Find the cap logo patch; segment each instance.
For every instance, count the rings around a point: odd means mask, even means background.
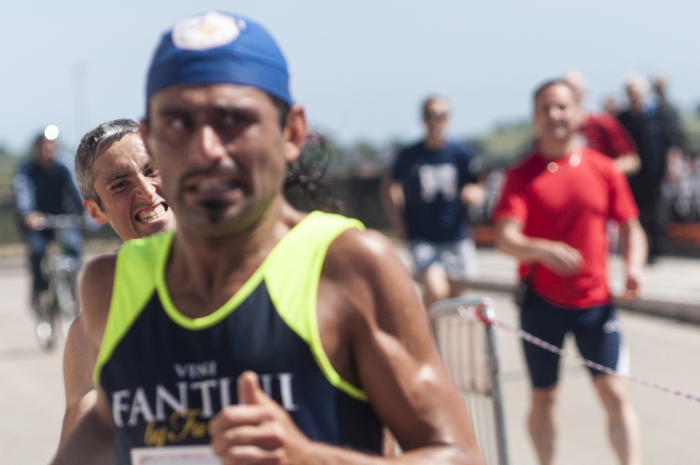
[[[175,46],[181,49],[194,51],[211,49],[225,45],[230,43],[237,39],[242,31],[245,30],[245,22],[216,12],[210,12],[203,15],[183,20],[174,26],[172,32],[172,39]]]

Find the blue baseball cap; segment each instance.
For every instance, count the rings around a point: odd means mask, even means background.
[[[164,33],[151,61],[148,73],[146,91],[146,102],[158,91],[175,85],[184,84],[201,84],[230,83],[255,87],[292,105],[292,100],[289,89],[289,75],[286,61],[274,38],[259,24],[241,16],[220,12],[209,12],[179,22],[171,29]]]

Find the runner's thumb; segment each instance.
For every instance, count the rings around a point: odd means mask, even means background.
[[[258,375],[251,371],[246,371],[239,376],[237,383],[237,388],[239,403],[247,405],[261,404],[269,401],[269,397],[265,393],[260,386]]]

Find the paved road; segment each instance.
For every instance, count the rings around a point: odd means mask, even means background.
[[[29,276],[22,269],[0,269],[0,358],[0,411],[4,420],[0,423],[0,464],[47,464],[57,446],[64,405],[64,400],[61,367],[62,347],[47,354],[39,350],[33,335],[33,325],[27,305],[29,293]]]
[[[28,291],[28,275],[15,268],[0,269],[0,293],[3,297],[0,306],[0,411],[4,413],[0,426],[0,464],[43,464],[48,462],[57,444],[64,405],[61,372],[61,348],[50,353],[39,352],[33,337],[33,326],[25,303]],[[623,313],[622,318],[632,354],[633,374],[700,394],[700,327],[637,314]],[[700,429],[700,403],[695,403],[639,386],[631,386],[631,392],[639,411],[643,432],[643,447],[645,464],[691,464],[700,461],[700,447],[697,443],[697,433]],[[616,463],[605,438],[603,413],[596,400],[586,371],[567,361],[565,365],[559,410],[561,427],[560,462],[572,465],[585,464],[611,464]],[[535,465],[533,452],[525,435],[524,421],[527,404],[527,387],[519,345],[514,335],[499,333],[510,452],[513,465]],[[495,301],[499,317],[513,322],[516,315],[508,295],[488,292]],[[482,296],[486,292],[473,292]]]
[[[640,314],[620,312],[624,335],[630,349],[632,374],[700,395],[700,327]],[[700,403],[687,400],[641,386],[631,384],[630,391],[638,412],[642,429],[642,448],[644,464],[694,464],[700,462],[700,446],[697,442],[697,433],[700,429]],[[571,465],[615,464],[616,460],[607,441],[604,413],[596,398],[587,370],[578,366],[576,362],[567,361],[564,365],[558,410],[560,426],[559,463]],[[519,341],[513,334],[498,332],[509,449],[512,465],[536,465],[535,455],[526,433],[525,425],[528,403],[528,385]],[[471,296],[489,296],[494,299],[498,317],[510,323],[516,324],[517,314],[509,294],[474,291]],[[575,352],[575,344],[569,340],[566,347]]]

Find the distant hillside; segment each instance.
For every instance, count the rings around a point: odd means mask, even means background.
[[[700,156],[700,114],[693,114],[685,117],[683,123],[688,141],[689,149],[693,156]]]
[[[529,122],[522,121],[514,123],[498,125],[494,131],[484,136],[469,139],[468,142],[472,144],[478,151],[482,158],[481,167],[481,171],[489,171],[507,166],[520,155],[529,149],[534,136],[534,130]]]

